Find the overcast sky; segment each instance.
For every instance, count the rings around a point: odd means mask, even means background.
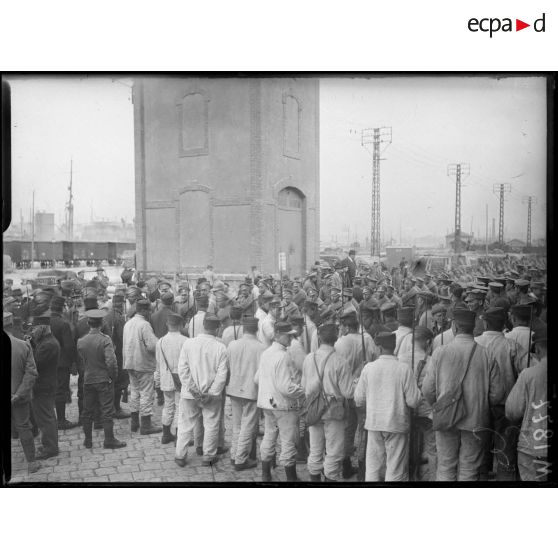
[[[455,179],[446,175],[448,163],[470,163],[470,176],[463,179],[462,202],[462,230],[475,233],[485,234],[485,208],[488,203],[489,219],[498,218],[498,198],[492,193],[493,183],[509,183],[513,189],[506,202],[505,237],[525,239],[527,209],[521,198],[533,194],[539,202],[533,208],[533,238],[544,236],[546,216],[546,111],[545,82],[543,78],[419,77],[359,79],[341,78],[322,79],[320,89],[320,167],[322,239],[346,239],[349,227],[352,241],[356,232],[362,242],[369,235],[372,168],[372,156],[361,145],[361,129],[386,126],[392,128],[392,143],[383,147],[381,166],[382,234],[399,240],[400,229],[404,240],[428,235],[441,236],[454,229]],[[21,79],[12,82],[13,196],[13,220],[19,224],[20,209],[28,217],[34,188],[36,210],[54,211],[57,224],[62,225],[71,157],[74,167],[75,222],[124,218],[130,222],[134,215],[134,160],[131,91],[125,83],[104,78]]]

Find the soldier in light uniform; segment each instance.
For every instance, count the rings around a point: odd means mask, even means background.
[[[271,467],[275,452],[277,436],[281,439],[281,453],[279,461],[285,468],[287,481],[297,481],[296,464],[296,446],[299,435],[298,428],[298,422],[300,402],[304,397],[304,391],[301,385],[294,381],[295,370],[287,350],[295,333],[290,324],[285,322],[277,322],[274,327],[275,333],[272,345],[263,352],[258,370],[255,377],[255,381],[258,385],[258,407],[264,410],[265,418],[265,432],[260,448],[262,463],[262,481],[267,482],[271,481]]]
[[[187,338],[181,334],[182,319],[180,315],[172,313],[167,316],[167,334],[157,341],[156,350],[156,367],[154,377],[155,387],[161,390],[164,395],[164,403],[161,420],[163,432],[161,443],[168,444],[176,439],[171,430],[180,394],[181,385],[178,373],[178,364],[181,348]]]

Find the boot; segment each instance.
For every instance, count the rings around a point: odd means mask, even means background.
[[[162,444],[167,444],[174,441],[176,438],[171,432],[171,425],[162,425],[163,435],[161,441]]]
[[[203,447],[201,446],[197,446],[196,449],[196,454],[199,456],[203,456]]]
[[[33,462],[28,462],[28,474],[32,474],[38,471],[41,467],[41,463],[37,461],[31,461]]]
[[[310,482],[321,482],[321,474],[310,474]]]
[[[257,467],[257,461],[249,458],[244,462],[239,464],[234,463],[234,467],[235,471],[240,471],[248,469]]]
[[[365,460],[358,460],[358,465],[357,480],[360,482],[365,482],[365,476],[366,464]]]
[[[140,434],[145,435],[154,434],[162,432],[162,428],[157,426],[152,425],[151,419],[151,415],[140,416],[141,425],[140,428]]]
[[[262,482],[271,482],[272,478],[271,473],[271,461],[262,461]]]
[[[285,466],[285,470],[287,481],[288,482],[294,482],[298,481],[298,479],[296,469],[296,465],[293,465],[289,466]]]
[[[87,419],[82,419],[82,425],[85,438],[84,441],[84,447],[89,449],[92,448],[92,431],[93,429],[91,420]]]
[[[77,423],[73,423],[65,419],[65,402],[60,403],[56,403],[55,408],[56,406],[56,411],[58,427],[58,430],[62,430],[71,429],[77,426]]]
[[[302,464],[306,463],[308,458],[308,454],[305,437],[300,436],[298,440],[297,447],[297,451],[296,462]]]
[[[226,453],[230,450],[229,449],[228,447],[221,446],[217,448],[217,455],[221,455]]]
[[[20,441],[26,461],[30,464],[35,462],[35,444],[33,436],[30,430],[25,430],[27,431],[22,432],[20,437]]]
[[[132,412],[131,415],[131,431],[136,433],[139,429],[139,412]]]
[[[130,413],[128,413],[122,409],[120,405],[121,395],[121,391],[117,391],[114,398],[115,416],[116,419],[125,419],[130,417]]]
[[[104,426],[104,440],[103,447],[107,449],[116,449],[124,447],[128,444],[120,441],[114,437],[113,426],[112,424],[109,426]]]
[[[344,479],[348,479],[355,475],[357,471],[352,465],[350,457],[346,457],[343,461],[342,467],[343,467],[342,475]]]

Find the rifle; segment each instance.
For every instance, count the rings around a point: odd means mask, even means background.
[[[234,339],[237,340],[237,333],[236,324],[236,320],[233,320],[233,327],[234,335]]]
[[[304,313],[304,325],[306,341],[306,351],[308,355],[310,352],[310,344],[308,331],[307,324],[306,313]]]
[[[533,310],[533,306],[531,303],[530,308],[530,313],[529,334],[529,343],[528,350],[527,365],[527,369],[530,365],[531,356],[532,334]]]
[[[364,335],[364,328],[362,316],[362,307],[359,308],[360,314],[360,324],[362,348],[363,356],[363,366],[365,365],[367,361],[366,357],[366,353]]]
[[[410,448],[409,471],[409,480],[415,480],[419,463],[418,448],[418,440],[416,424],[416,413],[415,409],[411,409],[410,418]],[[413,377],[415,377],[414,363],[415,357],[415,326],[413,323],[412,334],[411,368],[412,369]]]

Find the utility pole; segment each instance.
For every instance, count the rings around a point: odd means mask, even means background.
[[[33,266],[34,259],[34,255],[35,247],[34,249],[35,231],[35,190],[33,190],[32,199],[32,222],[31,227],[32,225],[31,238],[31,269]]]
[[[488,254],[488,204],[486,204],[485,208],[486,222],[485,241],[485,250],[487,256]]]
[[[381,223],[380,200],[380,145],[385,144],[389,145],[392,140],[392,127],[382,127],[380,128],[371,128],[362,130],[361,141],[361,145],[370,153],[368,146],[372,145],[373,168],[372,171],[372,190],[371,213],[371,235],[370,240],[371,244],[370,249],[371,256],[376,256],[380,257],[381,241]]]
[[[73,161],[71,158],[70,179],[70,183],[68,188],[69,192],[69,200],[66,207],[67,216],[66,227],[66,239],[69,241],[73,240],[73,227],[74,223],[73,220],[74,216],[73,197]]]
[[[526,248],[530,249],[532,244],[531,231],[531,223],[532,205],[537,203],[536,197],[532,196],[524,196],[522,199],[523,203],[527,203],[528,207],[527,231]]]
[[[499,229],[498,242],[501,248],[504,244],[504,202],[506,198],[507,193],[511,192],[511,185],[507,183],[503,183],[499,184],[493,184],[493,192],[499,196]]]
[[[462,185],[461,178],[469,175],[470,171],[470,165],[467,163],[457,163],[448,165],[447,170],[447,176],[456,176],[456,196],[455,209],[454,250],[456,254],[461,254],[461,189]]]
[[[495,218],[492,218],[492,229],[491,242],[495,242],[496,237],[495,228]]]

